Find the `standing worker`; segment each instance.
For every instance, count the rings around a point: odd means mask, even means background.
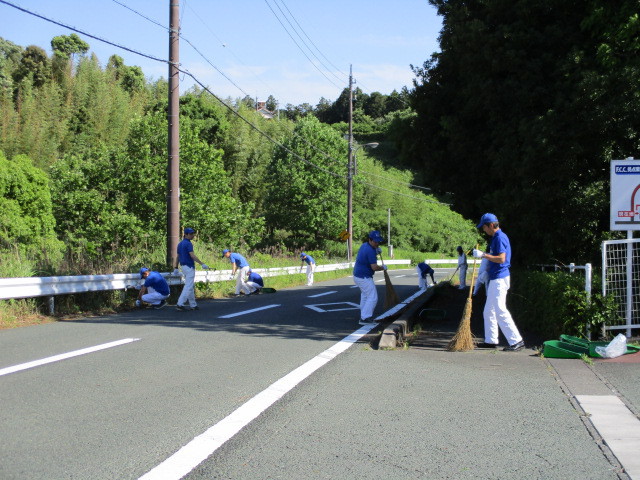
[[[353,274],[354,282],[359,288],[361,292],[360,307],[360,317],[359,325],[365,325],[374,322],[373,317],[373,312],[377,303],[378,296],[373,279],[373,275],[378,271],[387,270],[387,265],[381,266],[377,264],[377,251],[379,246],[384,240],[379,231],[375,230],[369,233],[368,240],[361,245],[358,251],[354,266]]]
[[[208,269],[208,266],[198,259],[194,252],[192,241],[196,233],[194,229],[188,227],[184,229],[184,235],[183,240],[177,245],[177,258],[174,272],[174,276],[179,274],[178,265],[180,265],[184,276],[184,285],[176,306],[177,309],[182,311],[195,310],[199,309],[196,302],[195,293],[195,262],[199,263],[203,269]]]
[[[463,289],[466,288],[466,276],[468,264],[467,263],[467,259],[466,255],[461,246],[457,246],[458,258],[459,280],[459,289]]]
[[[159,272],[153,271],[143,266],[140,270],[140,278],[145,280],[141,287],[136,304],[138,306],[142,306],[142,301],[152,305],[154,309],[160,309],[166,305],[166,300],[170,294],[170,290],[168,284],[164,278]]]
[[[473,250],[473,257],[489,260],[488,275],[489,281],[487,289],[487,298],[483,314],[484,318],[485,342],[477,346],[487,348],[497,348],[499,341],[499,327],[508,341],[508,346],[502,350],[507,351],[517,351],[524,348],[524,342],[506,305],[507,292],[510,287],[510,271],[511,249],[510,242],[507,236],[500,228],[498,219],[494,214],[486,213],[481,218],[477,228],[481,228],[491,239],[489,247],[489,254],[477,249]]]
[[[264,287],[264,282],[262,278],[258,273],[254,272],[250,269],[248,271],[248,275],[246,280],[246,284],[249,288],[249,295],[254,294],[259,294],[261,289]]]
[[[416,268],[418,274],[419,282],[419,289],[426,289],[428,286],[427,275],[431,276],[432,284],[435,285],[434,272],[433,268],[428,265],[426,260],[418,264]]]
[[[233,278],[238,270],[239,270],[238,276],[236,282],[235,296],[239,296],[241,292],[245,294],[249,294],[250,290],[246,283],[245,278],[250,268],[250,267],[247,261],[240,253],[232,252],[228,249],[223,249],[223,257],[229,258],[229,259],[232,264],[232,269],[231,278]]]
[[[305,261],[307,264],[306,274],[307,278],[307,286],[312,286],[314,278],[314,273],[316,266],[315,260],[309,255],[304,252],[301,252],[300,256],[302,263],[300,268],[301,274]]]

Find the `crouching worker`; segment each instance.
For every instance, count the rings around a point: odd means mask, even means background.
[[[136,304],[138,306],[142,306],[142,302],[150,304],[156,309],[160,309],[166,305],[166,300],[170,294],[170,290],[168,284],[162,275],[155,271],[151,271],[145,267],[140,268],[140,278],[145,280],[140,290]]]
[[[249,289],[249,295],[254,294],[259,294],[261,290],[264,286],[264,282],[262,278],[258,273],[254,272],[249,268],[246,284]]]
[[[425,289],[429,286],[427,276],[431,276],[432,284],[435,285],[434,272],[433,268],[428,265],[426,260],[418,264],[416,268],[418,274],[419,284],[419,289]]]

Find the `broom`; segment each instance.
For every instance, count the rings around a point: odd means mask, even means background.
[[[391,308],[401,302],[392,284],[389,276],[387,270],[383,270],[384,274],[386,289],[385,299],[384,304],[384,309]],[[380,257],[383,267],[384,263],[381,253]]]
[[[456,333],[447,346],[447,351],[468,351],[473,350],[475,346],[470,324],[471,323],[472,305],[472,292],[473,292],[475,277],[476,261],[474,258],[474,262],[470,287],[468,297],[465,306],[460,324]]]

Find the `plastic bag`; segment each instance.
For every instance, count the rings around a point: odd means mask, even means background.
[[[616,336],[606,347],[596,346],[595,350],[601,357],[606,358],[615,358],[620,356],[626,353],[627,348],[626,343],[626,336],[621,333]]]

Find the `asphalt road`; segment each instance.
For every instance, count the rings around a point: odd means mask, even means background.
[[[347,278],[258,296],[200,302],[201,311],[180,313],[171,307],[11,330],[0,331],[0,372],[8,367],[123,339],[132,339],[129,343],[0,376],[0,479],[137,479],[162,467],[180,452],[196,450],[216,439],[201,436],[235,415],[299,367],[327,354],[357,330],[359,292]],[[604,479],[622,478],[603,454],[546,365],[529,350],[513,353],[475,351],[461,355],[434,349],[379,351],[362,342],[353,344],[303,380],[196,466],[187,468],[186,479],[307,479],[523,478]],[[417,278],[413,270],[391,272],[391,279],[401,299],[417,291]],[[384,282],[378,273],[379,304],[376,313],[382,313]],[[437,279],[449,278],[450,272],[438,271]],[[157,478],[178,478],[161,473]]]
[[[292,288],[272,294],[200,302],[201,311],[180,312],[168,307],[38,326],[0,331],[0,369],[124,339],[137,339],[126,344],[0,376],[0,479],[112,479],[138,478],[206,429],[225,417],[269,385],[359,328],[357,304],[360,295],[349,278],[306,287]],[[417,278],[412,270],[397,275],[411,274],[397,279],[397,291],[403,299],[416,291]],[[223,317],[262,307],[271,308],[227,318]],[[381,312],[384,289],[383,281],[379,286]]]

